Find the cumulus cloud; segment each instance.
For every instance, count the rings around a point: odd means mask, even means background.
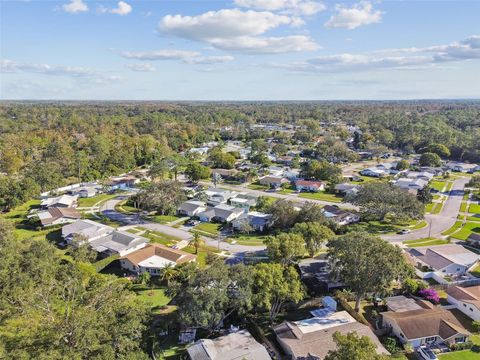
[[[257,10],[278,11],[283,11],[287,13],[291,13],[299,15],[313,15],[319,12],[326,10],[326,7],[323,3],[314,1],[306,0],[235,0],[234,2],[237,6],[242,7],[249,8]]]
[[[368,1],[362,1],[362,2],[355,4],[351,7],[349,7],[342,5],[336,5],[334,13],[324,25],[328,28],[345,28],[351,30],[361,26],[380,22],[382,18],[383,12],[378,10],[374,10],[372,4]]]
[[[111,8],[99,7],[98,10],[101,13],[107,13],[116,14],[122,16],[129,14],[132,10],[132,6],[129,4],[123,1],[119,1],[116,8]]]
[[[81,0],[71,0],[71,2],[63,5],[62,6],[63,11],[70,13],[76,13],[85,12],[89,10],[88,6]]]
[[[120,53],[121,56],[128,59],[145,60],[155,61],[156,60],[178,60],[188,64],[215,64],[229,62],[234,60],[234,57],[228,55],[222,56],[204,56],[198,52],[193,51],[177,50],[165,49],[161,50],[146,52],[124,52]]]
[[[64,66],[44,64],[26,63],[22,63],[7,59],[2,59],[0,62],[0,72],[5,73],[33,73],[54,76],[62,76],[74,78],[85,83],[86,82],[100,84],[104,84],[121,80],[121,76],[104,74],[88,68],[69,66]]]
[[[236,51],[242,51],[260,53],[274,53],[290,51],[298,51],[311,50],[318,47],[313,40],[305,36],[268,37],[259,36],[268,31],[283,25],[298,26],[303,24],[303,20],[297,17],[277,14],[267,11],[243,11],[239,9],[224,9],[217,11],[210,11],[197,16],[168,15],[162,18],[159,24],[159,29],[162,33],[187,39],[207,43],[218,49]],[[272,48],[277,45],[276,49]]]
[[[321,56],[309,59],[305,61],[286,64],[274,64],[274,66],[295,71],[320,72],[351,71],[355,71],[381,69],[403,69],[438,66],[443,63],[450,62],[454,62],[480,59],[480,35],[474,35],[462,41],[450,44],[420,48],[386,49],[362,54],[340,54]]]
[[[149,63],[142,63],[140,64],[131,64],[127,65],[128,68],[133,71],[138,72],[152,72],[156,71],[156,68],[152,65]]]

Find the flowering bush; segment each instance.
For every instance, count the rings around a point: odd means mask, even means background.
[[[425,288],[427,289],[423,289],[418,292],[419,296],[423,297],[425,299],[430,301],[435,304],[436,304],[440,302],[440,298],[438,293],[435,289],[431,288]]]

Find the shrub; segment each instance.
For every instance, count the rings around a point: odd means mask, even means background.
[[[440,298],[438,293],[435,289],[431,288],[425,288],[427,289],[423,289],[418,292],[419,296],[420,296],[427,300],[433,302],[431,303],[437,304],[440,302]]]
[[[480,332],[480,321],[478,320],[474,320],[476,321],[472,321],[472,327],[475,332]]]
[[[404,281],[403,286],[404,290],[409,294],[415,294],[419,289],[419,283],[417,280],[410,278],[409,278]]]
[[[394,354],[400,351],[401,349],[398,344],[396,338],[391,337],[387,337],[383,339],[382,338],[382,343],[387,351],[391,353],[392,354]]]
[[[466,341],[468,342],[453,344],[450,347],[450,348],[452,351],[456,351],[470,349],[474,346],[473,342],[469,341]]]

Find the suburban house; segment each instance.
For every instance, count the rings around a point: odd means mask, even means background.
[[[298,179],[295,183],[295,187],[297,191],[317,192],[325,190],[325,183],[318,181],[313,181]]]
[[[51,207],[55,207],[60,208],[60,207],[67,208],[72,208],[77,207],[77,202],[78,196],[62,195],[60,196],[47,198],[41,201],[40,205],[42,209],[47,209]]]
[[[352,332],[357,332],[359,336],[366,336],[370,338],[376,346],[377,353],[382,354],[389,354],[387,352],[369,326],[357,322],[348,312],[344,311],[337,312],[324,308],[310,312],[314,316],[304,320],[292,322],[285,322],[273,328],[278,342],[284,351],[292,360],[299,359],[324,359],[328,352],[337,348],[333,338],[333,333],[338,332],[345,334]]]
[[[460,245],[454,244],[446,244],[427,247],[408,248],[407,252],[417,267],[420,268],[425,266],[435,272],[439,273],[443,276],[448,275],[454,275],[458,276],[463,275],[471,268],[477,264],[480,258],[478,255]]]
[[[281,176],[276,176],[268,175],[259,179],[259,183],[262,185],[268,186],[275,189],[279,188],[284,184],[290,182],[285,178]]]
[[[188,151],[188,152],[193,154],[204,155],[208,152],[209,148],[208,146],[203,146],[205,147],[190,148]]]
[[[425,188],[428,184],[428,180],[421,178],[400,178],[394,182],[394,185],[398,187],[403,190],[413,190],[417,191],[422,189]]]
[[[207,196],[207,203],[212,206],[215,206],[221,204],[225,204],[230,199],[237,196],[237,193],[233,191],[222,189],[214,188],[210,188],[205,191],[205,195]]]
[[[67,244],[72,244],[75,236],[88,242],[89,246],[97,252],[107,256],[118,254],[122,256],[144,247],[149,240],[145,238],[125,231],[117,230],[112,227],[97,222],[82,219],[70,224],[63,226],[62,231],[62,237]]]
[[[477,286],[465,287],[455,286],[447,288],[447,301],[451,304],[456,306],[456,308],[472,319],[480,322],[480,285],[475,285]]]
[[[387,174],[388,176],[388,172],[382,169],[374,168],[367,168],[360,171],[360,175],[371,177],[377,177],[377,178],[386,176]]]
[[[434,173],[426,171],[416,172],[418,171],[408,171],[404,176],[404,177],[412,179],[423,179],[427,181],[428,182],[432,180],[435,175]]]
[[[234,179],[237,174],[238,174],[238,170],[234,169],[212,169],[211,171],[212,175],[215,174],[219,175],[223,179],[227,180]]]
[[[101,190],[101,186],[96,184],[92,184],[88,185],[84,185],[74,189],[69,190],[69,194],[73,196],[77,196],[80,198],[88,198],[96,196],[100,191]]]
[[[351,212],[346,211],[334,205],[327,205],[322,208],[323,213],[327,218],[331,219],[339,225],[345,225],[353,223],[360,221],[360,216]]]
[[[291,156],[278,156],[275,161],[278,163],[285,165],[291,165],[293,161],[294,158]]]
[[[286,168],[285,170],[284,168],[283,176],[287,178],[290,181],[296,181],[298,178],[300,174],[300,169],[298,169]]]
[[[209,222],[213,220],[221,222],[230,222],[238,217],[245,212],[243,209],[228,205],[224,204],[221,204],[206,210],[197,214],[198,218],[203,222]]]
[[[187,349],[187,352],[190,360],[272,360],[265,347],[256,341],[247,330],[243,330],[213,339],[200,339]]]
[[[258,197],[253,195],[251,195],[244,193],[246,194],[240,194],[235,197],[230,199],[230,205],[239,208],[244,209],[247,213],[251,207],[255,207],[256,206]]]
[[[250,213],[245,213],[239,216],[239,217],[232,221],[232,225],[234,229],[238,230],[242,230],[245,223],[247,223],[252,227],[254,231],[262,232],[266,230],[271,225],[272,221],[272,215],[258,212],[248,212]]]
[[[267,169],[269,174],[269,175],[277,177],[282,177],[284,172],[284,168],[279,166],[271,166]]]
[[[401,295],[397,295],[399,296],[394,296],[386,298],[386,304],[388,311],[393,312],[400,312],[417,310],[425,308],[423,300],[417,300],[410,298],[405,297],[407,296]]]
[[[352,195],[356,195],[360,189],[361,187],[358,185],[346,183],[343,183],[335,185],[335,190],[339,193],[345,196]]]
[[[475,164],[471,164],[459,162],[449,162],[444,165],[444,168],[450,171],[457,172],[473,172],[477,169],[477,165]]]
[[[205,203],[201,201],[192,200],[188,200],[181,204],[177,211],[180,215],[190,216],[191,217],[195,216],[199,213],[205,211],[207,208]]]
[[[138,274],[140,273],[147,272],[153,275],[160,275],[163,268],[167,266],[174,266],[185,263],[194,261],[196,260],[196,256],[181,250],[170,248],[164,245],[156,243],[148,244],[144,247],[124,255],[120,260],[122,268]]]
[[[47,210],[39,212],[36,215],[39,219],[43,227],[52,226],[62,224],[71,223],[81,218],[81,214],[77,210],[73,208],[59,207],[49,207]]]
[[[390,174],[396,174],[400,172],[401,171],[397,170],[397,162],[394,162],[390,163],[384,163],[378,164],[376,168],[382,170],[383,170]]]
[[[408,344],[414,348],[428,344],[445,344],[449,345],[453,344],[466,342],[471,334],[464,328],[460,322],[451,311],[442,308],[432,307],[434,306],[423,301],[421,309],[401,311],[390,311],[382,313],[382,324],[385,329],[389,329],[393,335],[397,337],[402,344]]]
[[[136,177],[132,175],[121,175],[123,176],[118,176],[110,178],[110,181],[106,184],[109,186],[110,190],[128,190],[134,187],[140,180]]]

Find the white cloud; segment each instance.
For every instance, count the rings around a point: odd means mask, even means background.
[[[278,11],[284,11],[295,14],[300,15],[313,15],[319,12],[326,10],[326,6],[321,2],[306,0],[235,0],[234,3],[238,6],[257,10]]]
[[[148,60],[152,61],[157,60],[179,60],[185,63],[190,64],[213,64],[224,63],[229,62],[234,60],[234,57],[229,55],[219,56],[204,56],[197,52],[193,51],[177,50],[173,50],[166,49],[162,50],[146,52],[124,52],[120,53],[121,56],[129,59],[144,60]]]
[[[349,8],[343,5],[336,5],[335,9],[336,11],[324,25],[328,28],[345,28],[351,30],[361,26],[380,22],[383,14],[383,12],[378,10],[374,10],[372,4],[368,1],[361,1],[360,3],[356,4]]]
[[[274,66],[295,71],[320,72],[351,71],[371,70],[388,68],[391,69],[415,69],[421,67],[437,67],[441,64],[448,62],[455,62],[480,59],[480,36],[474,35],[460,42],[456,42],[448,45],[444,45],[419,48],[387,49],[361,54],[340,54],[321,56],[309,59],[303,62],[299,62],[287,64],[274,64]]]
[[[81,0],[71,0],[71,2],[67,4],[62,5],[63,12],[64,11],[70,13],[76,13],[85,12],[89,9],[87,5]]]
[[[294,35],[296,36],[276,37],[249,37],[251,36],[232,38],[234,39],[215,39],[211,41],[212,45],[219,49],[233,51],[237,51],[249,53],[264,54],[270,54],[305,51],[311,51],[319,49],[319,46],[309,37],[301,35]]]
[[[88,68],[80,67],[29,63],[22,63],[7,59],[2,59],[0,62],[0,73],[33,73],[51,76],[62,76],[76,79],[84,83],[89,82],[89,83],[104,84],[121,80],[121,77],[114,75],[110,75],[101,73]]]
[[[283,25],[288,25],[294,27],[304,24],[303,20],[294,16],[281,15],[266,11],[243,11],[239,9],[225,9],[217,11],[210,11],[197,16],[168,15],[162,18],[159,24],[159,30],[163,33],[191,40],[205,42],[218,49],[236,51],[240,51],[260,53],[273,53],[310,50],[318,48],[313,40],[305,36],[267,37],[259,37],[264,33]]]
[[[131,64],[127,65],[128,68],[133,71],[138,72],[152,72],[156,71],[156,68],[152,65],[149,63],[143,63],[141,64]]]
[[[132,10],[132,6],[127,3],[123,1],[119,1],[116,8],[108,8],[101,6],[98,8],[98,12],[102,13],[106,13],[115,14],[122,16],[129,14]]]

